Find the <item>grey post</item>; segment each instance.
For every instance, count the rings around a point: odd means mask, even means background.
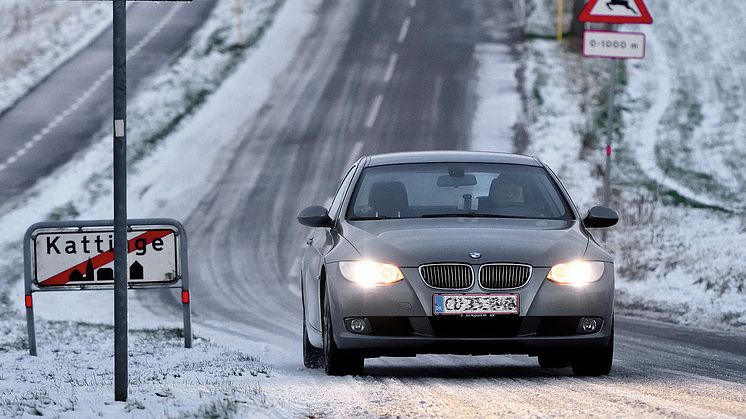
[[[127,300],[128,274],[127,263],[128,248],[127,229],[127,197],[126,114],[127,110],[126,57],[126,0],[113,0],[113,90],[114,104],[113,108],[114,130],[113,162],[114,172],[114,248],[115,252],[114,271],[115,284],[114,295],[114,368],[115,374],[114,387],[115,401],[126,401],[128,394],[128,345]]]
[[[26,311],[27,328],[28,338],[29,352],[31,356],[37,356],[37,350],[35,330],[31,278],[32,276],[30,258],[25,255],[30,255],[30,232],[28,232],[24,241],[24,277],[25,291],[24,296]]]
[[[611,183],[612,155],[613,151],[612,149],[614,130],[614,117],[616,86],[618,75],[618,67],[621,60],[611,59],[611,67],[608,97],[607,120],[607,143],[605,152],[606,156],[604,179],[604,191],[603,202],[604,206],[609,207],[611,203]],[[604,228],[602,232],[602,240],[606,240],[607,236],[607,232]]]
[[[186,231],[181,224],[178,224],[180,235],[180,248],[181,270],[181,294],[183,312],[184,334],[184,342],[185,348],[192,348],[192,343],[193,337],[191,323],[191,294],[189,284],[188,257],[188,241]]]

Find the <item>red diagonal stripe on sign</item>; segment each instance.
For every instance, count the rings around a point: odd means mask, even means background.
[[[63,285],[69,282],[69,278],[73,271],[78,270],[78,272],[85,272],[88,263],[88,259],[78,264],[49,278],[38,285],[43,286]],[[136,250],[135,243],[138,240],[144,239],[147,245],[151,244],[154,240],[173,234],[172,230],[153,230],[142,234],[129,240],[128,245],[128,253],[132,253]],[[94,269],[97,269],[105,265],[114,261],[114,251],[111,250],[101,253],[90,259]]]

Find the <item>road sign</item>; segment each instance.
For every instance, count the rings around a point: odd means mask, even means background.
[[[596,31],[585,31],[583,37],[583,55],[587,57],[615,58],[620,59],[643,59],[645,56],[646,39],[644,33],[628,32]]]
[[[116,272],[113,268],[114,260],[114,221],[69,221],[65,222],[46,222],[34,224],[27,230],[24,240],[24,257],[25,301],[30,354],[36,355],[33,294],[38,292],[94,290],[115,288]],[[147,219],[143,220],[129,220],[126,227],[128,255],[124,282],[128,288],[148,289],[180,288],[183,312],[185,347],[192,348],[190,297],[187,252],[187,234],[180,222],[170,219]]]
[[[73,228],[39,229],[32,235],[33,259],[32,281],[40,288],[51,287],[70,287],[91,286],[112,288],[114,284],[113,228],[87,227],[85,228]],[[168,284],[176,282],[180,276],[177,236],[177,229],[172,226],[137,226],[128,231],[128,285],[132,287],[138,284]]]
[[[593,23],[626,24],[653,24],[653,19],[643,0],[590,0],[585,6],[579,17],[579,21]]]

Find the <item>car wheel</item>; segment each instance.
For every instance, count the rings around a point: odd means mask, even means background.
[[[324,360],[323,349],[314,347],[310,342],[308,338],[307,328],[305,316],[305,311],[304,309],[303,318],[303,346],[302,344],[304,366],[307,368],[316,369],[323,366]]]
[[[333,333],[331,313],[328,291],[325,290],[322,333],[323,337],[323,356],[326,375],[358,375],[362,373],[364,366],[364,358],[352,352],[340,350],[336,345]]]
[[[570,366],[570,360],[566,356],[553,354],[547,354],[538,356],[538,361],[541,368],[562,368]]]
[[[593,376],[608,375],[611,370],[613,359],[614,335],[613,325],[610,339],[608,343],[605,347],[582,351],[572,359],[571,364],[573,373],[577,376]]]

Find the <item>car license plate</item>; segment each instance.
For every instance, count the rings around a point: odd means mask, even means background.
[[[458,315],[499,314],[519,314],[519,294],[435,294],[433,297],[433,315]]]

